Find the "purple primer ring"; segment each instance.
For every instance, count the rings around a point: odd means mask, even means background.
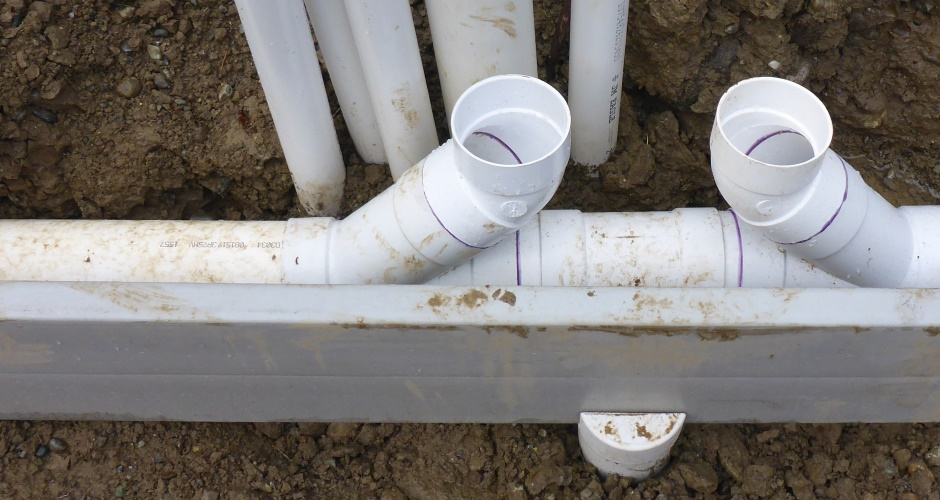
[[[471,134],[473,135],[486,137],[494,140],[510,152],[518,164],[522,164],[523,163],[518,155],[514,151],[511,147],[502,140],[493,134],[486,132],[476,131]]]
[[[508,151],[510,152],[519,165],[523,163],[520,158],[511,147],[498,137],[491,133],[479,131],[475,131],[472,135],[480,136],[489,138],[497,142]],[[520,233],[518,229],[515,233],[515,245],[516,267],[516,279],[517,285],[521,285],[521,273],[522,275],[521,266]]]
[[[803,135],[795,131],[784,129],[766,135],[760,138],[746,151],[745,155],[750,156],[753,151],[764,142],[773,137],[778,135],[790,133],[800,135],[801,137],[805,137]]]
[[[421,186],[423,195],[430,211],[439,225],[453,238],[460,243],[469,248],[478,249],[482,250],[489,247],[483,247],[475,246],[465,242],[459,238],[445,226],[434,210],[428,199],[424,180],[424,170],[422,166],[421,179]]]
[[[848,189],[849,185],[848,180],[847,165],[840,155],[839,158],[842,164],[845,177],[845,187],[842,199],[839,206],[829,220],[823,225],[821,229],[811,236],[800,241],[789,243],[784,243],[774,242],[783,245],[793,245],[805,243],[818,236],[828,229],[838,216],[847,199]]]
[[[743,241],[739,221],[735,212],[729,209],[729,213],[732,215],[735,225],[737,236],[739,253],[738,260],[738,276],[737,285],[739,288],[743,286],[743,270],[744,268]]]

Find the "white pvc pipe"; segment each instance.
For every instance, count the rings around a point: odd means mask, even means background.
[[[345,177],[345,169],[307,18],[302,3],[295,1],[264,2],[253,0],[236,0],[236,4],[288,166],[291,172],[299,200],[306,212],[313,215],[336,215],[340,208]]]
[[[533,0],[425,0],[446,112],[449,118],[453,107],[460,95],[473,84],[491,76],[506,74],[522,74],[537,77],[537,65],[535,39]]]
[[[574,0],[571,4],[570,36],[569,81],[568,97],[573,119],[572,158],[576,163],[594,167],[604,163],[616,147],[623,74],[629,0]],[[599,172],[594,168],[589,170],[595,177]]]
[[[514,236],[429,282],[436,285],[612,286],[697,288],[702,287],[784,287],[789,288],[842,287],[852,286],[822,271],[791,253],[783,251],[759,232],[738,222],[732,212],[722,212],[709,208],[685,208],[669,212],[603,213],[588,214],[572,210],[551,210],[542,212]]]
[[[546,83],[526,76],[498,76],[476,84],[457,102],[452,123],[454,137],[405,174],[395,184],[342,221],[326,218],[291,219],[285,222],[135,221],[0,221],[0,281],[110,281],[214,283],[295,283],[328,284],[413,283],[426,281],[501,240],[529,222],[554,194],[568,161],[570,142],[570,117],[564,98]]]
[[[431,152],[439,144],[433,117],[410,6],[408,0],[345,0],[346,9],[374,109],[392,176],[397,179],[408,169]]]
[[[735,84],[720,100],[711,139],[713,172],[719,190],[743,223],[756,227],[771,240],[839,278],[861,286],[890,287],[911,286],[940,287],[940,275],[912,275],[912,264],[923,259],[935,260],[934,255],[921,253],[937,239],[931,233],[915,234],[907,217],[864,183],[859,173],[828,148],[832,137],[832,124],[828,112],[816,96],[796,83],[776,78],[755,78]],[[937,230],[936,219],[932,219],[933,232]]]
[[[366,162],[382,164],[387,161],[383,144],[359,56],[355,43],[343,0],[304,0],[305,5],[334,88],[346,124],[357,151]]]

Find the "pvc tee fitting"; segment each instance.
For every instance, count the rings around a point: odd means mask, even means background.
[[[712,167],[717,186],[742,223],[755,227],[783,248],[809,260],[836,277],[861,286],[897,287],[903,283],[912,259],[913,243],[910,225],[901,213],[865,184],[858,172],[828,148],[832,138],[832,122],[826,109],[816,96],[798,84],[777,78],[754,78],[737,83],[720,100],[711,137]]]

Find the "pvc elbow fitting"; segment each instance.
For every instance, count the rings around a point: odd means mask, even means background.
[[[829,148],[832,137],[832,121],[823,104],[808,90],[793,82],[775,78],[753,78],[739,83],[728,90],[720,100],[711,137],[712,169],[719,190],[742,222],[758,229],[768,238],[839,278],[860,286],[899,287],[907,272],[912,252],[912,235],[906,219],[891,205],[864,183],[857,172]]]

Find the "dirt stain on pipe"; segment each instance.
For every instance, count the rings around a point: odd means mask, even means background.
[[[0,333],[0,365],[30,365],[43,364],[51,362],[53,355],[53,350],[49,344],[37,344],[20,343],[4,334]]]
[[[475,15],[471,15],[470,18],[486,23],[490,24],[495,28],[503,31],[511,38],[515,39],[517,37],[518,33],[513,20],[505,17],[487,17]]]

